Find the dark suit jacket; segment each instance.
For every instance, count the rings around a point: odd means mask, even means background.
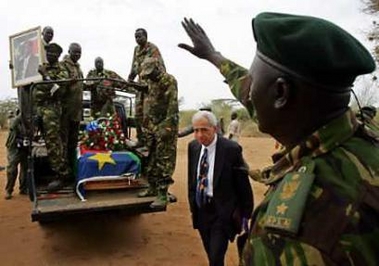
[[[216,145],[216,150],[214,170],[213,181],[213,197],[218,218],[221,219],[228,231],[230,238],[233,239],[235,235],[240,232],[240,217],[250,218],[254,203],[251,186],[249,182],[247,170],[242,155],[242,148],[235,142],[219,136]],[[201,150],[201,144],[194,140],[188,144],[188,195],[193,224],[194,229],[199,229],[197,216],[198,210],[196,203],[197,167]]]

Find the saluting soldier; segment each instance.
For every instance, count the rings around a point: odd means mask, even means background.
[[[185,19],[182,24],[194,45],[178,44],[199,58],[207,60],[216,66],[229,84],[232,92],[247,108],[252,116],[256,115],[260,131],[268,133],[285,147],[281,152],[273,156],[273,166],[263,172],[263,182],[269,186],[265,198],[253,213],[251,232],[242,252],[241,265],[379,265],[379,144],[377,136],[368,131],[356,118],[349,106],[352,85],[357,76],[372,72],[375,68],[375,61],[363,45],[347,32],[329,21],[313,17],[274,13],[261,13],[252,20],[254,37],[257,43],[257,50],[250,71],[227,59],[214,48],[204,30],[192,20]]]
[[[67,86],[63,83],[51,83],[49,84],[40,84],[35,86],[32,92],[33,96],[33,102],[35,105],[38,117],[39,115],[42,121],[43,135],[46,145],[48,157],[52,170],[55,172],[55,179],[48,184],[47,191],[54,191],[63,187],[68,180],[71,173],[68,166],[68,163],[64,154],[64,148],[61,136],[62,127],[61,123],[62,109],[62,98],[67,92]],[[57,61],[62,52],[62,48],[56,43],[52,43],[46,47],[46,55],[48,63],[45,63],[39,67],[39,72],[43,77],[44,80],[57,80],[68,79],[68,73],[64,66]]]

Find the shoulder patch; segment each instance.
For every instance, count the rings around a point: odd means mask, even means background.
[[[266,214],[264,227],[285,231],[292,234],[296,234],[298,232],[300,224],[309,193],[310,193],[315,176],[313,172],[315,164],[312,160],[304,160],[302,166],[297,169],[299,170],[287,173],[280,182],[269,203]]]

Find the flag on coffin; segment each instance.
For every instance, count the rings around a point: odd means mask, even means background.
[[[92,180],[107,179],[117,179],[122,178],[123,175],[127,174],[138,175],[141,170],[141,163],[139,158],[133,153],[128,151],[116,152],[102,152],[90,151],[92,152],[87,152],[80,156],[78,160],[78,168],[77,183],[76,190],[79,197],[84,201],[84,193],[83,185],[84,183]]]

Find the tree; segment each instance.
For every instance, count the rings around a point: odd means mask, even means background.
[[[373,51],[373,55],[378,62],[379,58],[379,27],[378,23],[374,20],[371,27],[368,32],[367,35],[368,40],[372,42],[374,46]],[[379,0],[361,0],[363,3],[365,7],[363,8],[363,12],[370,15],[377,15],[379,12]]]

